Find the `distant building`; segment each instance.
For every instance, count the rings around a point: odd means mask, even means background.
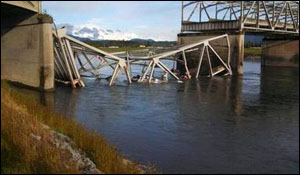
[[[143,45],[138,46],[141,48],[145,48],[147,46]]]
[[[119,48],[119,46],[110,46],[107,48]]]

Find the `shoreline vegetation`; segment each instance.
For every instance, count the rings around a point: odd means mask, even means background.
[[[149,48],[134,47],[127,47],[113,48],[102,47],[98,48],[106,52],[112,53],[117,52],[131,51],[142,50],[147,49]]]
[[[14,174],[18,173],[35,174],[47,174],[66,173],[70,174],[79,173],[94,173],[117,174],[135,174],[148,173],[153,174],[160,173],[151,166],[142,166],[123,158],[122,154],[109,144],[105,139],[94,132],[89,131],[79,124],[74,120],[54,112],[50,107],[43,106],[34,100],[34,98],[20,93],[9,85],[6,81],[1,80],[1,174]]]
[[[115,52],[132,51],[139,50],[148,49],[148,47],[144,48],[138,47],[127,47],[113,48],[101,47],[98,49],[100,49],[107,52],[111,53]],[[262,49],[260,48],[245,48],[244,51],[244,56],[246,57],[253,56],[257,57],[255,56],[261,56],[262,52]]]
[[[244,57],[248,57],[255,56],[256,57],[257,56],[261,56],[262,52],[262,49],[260,48],[245,48],[244,51]]]
[[[107,52],[113,53],[114,52],[120,52],[127,51],[140,50],[152,48],[163,47],[161,48],[176,46],[177,42],[178,41],[159,41],[139,39],[133,39],[128,41],[122,40],[98,40],[94,41],[94,40],[80,38],[75,36],[72,36],[88,44]],[[247,39],[250,41],[245,41],[245,45],[244,54],[245,57],[256,57],[261,56],[262,51],[261,44],[260,42],[256,41],[252,38],[251,40]]]

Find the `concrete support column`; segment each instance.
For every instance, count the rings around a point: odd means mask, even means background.
[[[280,67],[298,67],[299,69],[299,38],[292,39],[282,38],[281,39],[277,37],[278,38],[265,38],[263,42],[262,56],[261,61],[261,65],[265,67],[267,66]]]
[[[44,91],[50,91],[54,90],[54,58],[53,49],[52,26],[52,18],[43,15],[36,14],[23,19],[22,15],[18,16],[13,16],[9,18],[1,18],[1,30],[5,31],[5,33],[1,33],[1,78],[23,85]]]
[[[245,36],[244,33],[240,33],[238,34],[229,36],[231,45],[232,45],[231,50],[231,57],[232,63],[231,65],[233,70],[233,74],[238,75],[243,75],[243,71],[244,55],[244,40]]]
[[[51,23],[44,23],[39,25],[40,31],[40,37],[41,35],[40,42],[41,45],[40,50],[40,85],[39,87],[44,90],[49,90],[54,89],[54,61],[53,44],[52,25]]]

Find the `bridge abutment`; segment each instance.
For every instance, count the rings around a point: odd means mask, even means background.
[[[5,79],[19,84],[35,88],[44,91],[50,91],[54,90],[54,60],[53,47],[52,24],[52,18],[47,16],[35,13],[16,7],[11,6],[9,5],[1,4],[1,79]]]
[[[279,38],[265,38],[263,42],[262,56],[261,61],[261,65],[264,67],[268,66],[279,67],[298,67],[299,69],[299,38],[289,38],[291,39],[286,38],[282,38],[278,37]]]
[[[233,33],[228,33],[228,36],[230,44],[230,50],[231,64],[232,70],[234,75],[243,75],[243,71],[244,53],[244,40],[245,34],[242,32],[235,33],[237,32]],[[192,43],[197,41],[214,37],[224,34],[225,33],[180,33],[182,34],[178,34],[178,43],[179,45]],[[191,57],[187,58],[189,62],[190,61],[194,59],[196,59],[192,62],[197,62],[199,58],[198,56],[194,56],[196,57]],[[219,52],[224,52],[218,54],[227,55],[227,50],[222,49],[218,49]],[[220,45],[220,46],[224,44],[224,41],[217,41],[221,43],[215,43],[216,45]],[[188,67],[192,69],[197,65],[197,64],[192,67]]]

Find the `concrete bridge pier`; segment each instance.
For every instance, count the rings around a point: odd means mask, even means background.
[[[16,4],[10,2],[6,3],[1,1],[1,79],[5,79],[18,84],[44,91],[50,91],[54,90],[54,58],[53,47],[52,24],[52,18],[46,15],[43,15],[34,11],[29,10],[25,8],[27,4],[15,0]],[[33,1],[30,5],[35,3]]]
[[[282,37],[265,37],[263,43],[262,55],[261,60],[261,65],[264,67],[268,66],[279,67],[298,67],[299,69],[299,38],[295,37],[289,37],[285,36],[284,38]]]
[[[244,43],[245,33],[243,32],[231,32],[229,33],[228,33],[231,50],[231,55],[230,53],[231,60],[231,64],[232,70],[234,75],[243,75],[243,71],[244,53]],[[182,33],[178,34],[178,43],[179,45],[192,43],[196,41],[209,38],[218,36],[223,34],[225,33]],[[223,50],[221,45],[225,45],[224,41],[218,41],[221,43],[215,43],[213,44],[221,46],[217,51],[224,52],[219,54],[225,55],[227,54],[227,50]],[[193,61],[197,63],[199,57],[195,56],[196,57],[190,57],[187,59],[196,59]],[[192,69],[195,67],[193,66],[192,67],[188,67]],[[187,60],[190,61],[192,60]]]

